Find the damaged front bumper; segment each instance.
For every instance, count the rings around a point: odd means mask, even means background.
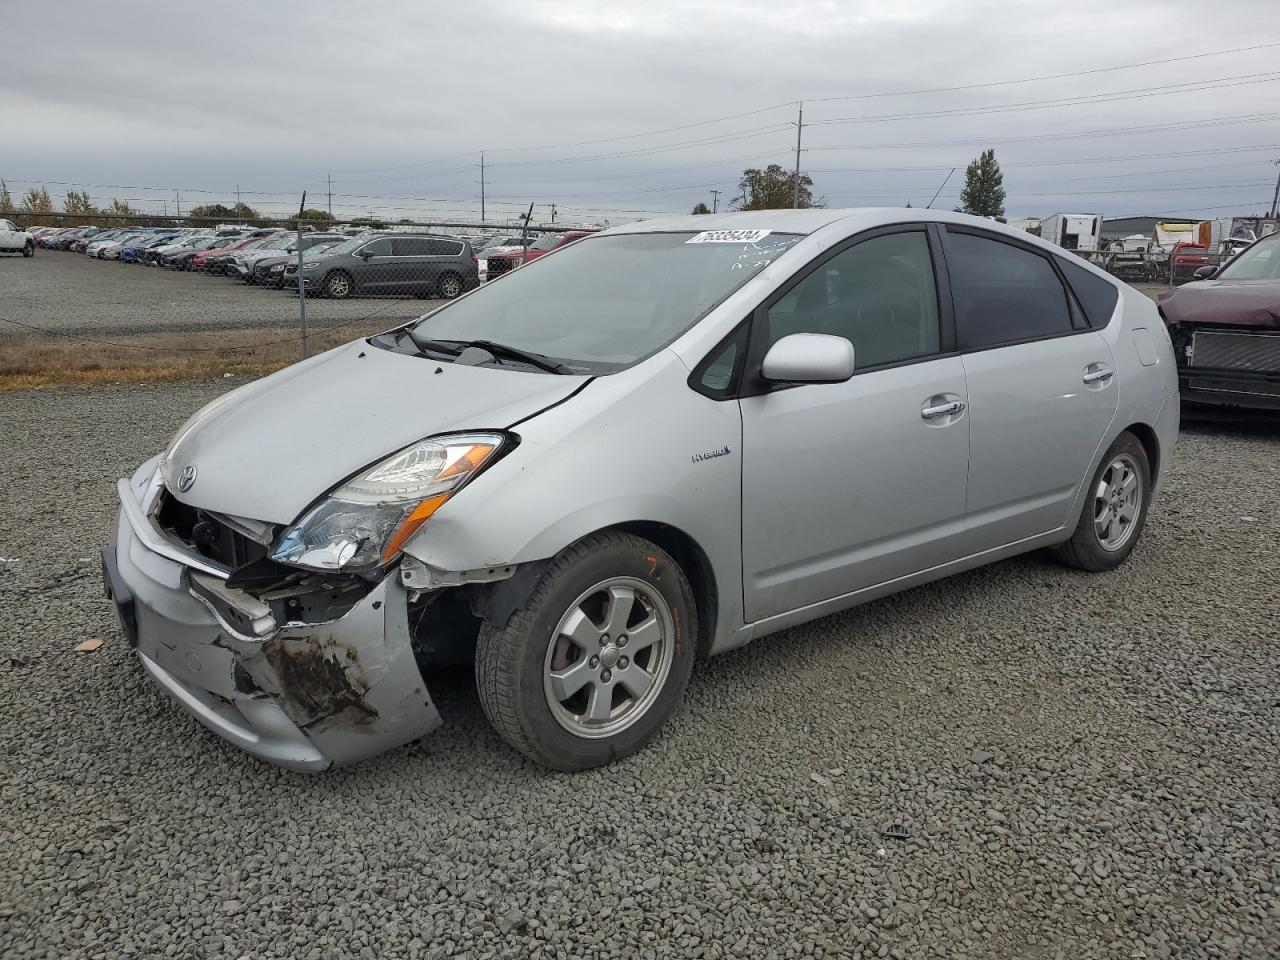
[[[413,653],[408,614],[408,592],[395,576],[387,576],[339,618],[323,623],[277,622],[270,608],[245,592],[225,586],[226,571],[167,536],[147,510],[158,486],[147,466],[119,486],[122,505],[114,545],[103,551],[105,587],[117,606],[123,628],[147,672],[177,704],[218,735],[263,760],[296,770],[317,770],[352,763],[419,738],[441,725]]]

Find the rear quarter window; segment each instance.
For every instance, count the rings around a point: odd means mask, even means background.
[[[1058,257],[1058,263],[1071,288],[1082,308],[1090,327],[1097,329],[1104,327],[1109,323],[1119,298],[1119,291],[1115,285],[1107,280],[1092,273],[1068,257]]]

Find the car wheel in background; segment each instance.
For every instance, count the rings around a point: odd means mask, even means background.
[[[322,286],[325,295],[334,299],[344,299],[350,296],[352,292],[353,284],[350,276],[345,271],[335,271],[325,276]]]
[[[442,275],[437,284],[437,291],[440,297],[447,300],[457,298],[463,291],[463,282],[461,277],[455,273],[450,272]]]
[[[505,624],[486,622],[479,633],[475,666],[479,696],[488,719],[508,743],[534,761],[564,772],[588,769],[631,754],[653,738],[679,702],[691,671],[697,648],[696,606],[690,585],[678,564],[656,545],[636,536],[616,531],[590,535],[561,552],[550,563],[524,606],[514,611]]]
[[[1070,540],[1052,549],[1054,556],[1067,565],[1095,573],[1113,569],[1125,561],[1134,549],[1142,533],[1150,500],[1151,474],[1147,453],[1137,437],[1126,431],[1119,436],[1107,451],[1086,492],[1086,497],[1077,527]]]

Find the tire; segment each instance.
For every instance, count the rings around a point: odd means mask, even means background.
[[[22,253],[25,258],[30,258],[34,256],[35,250],[34,244],[29,241],[23,246]]]
[[[326,296],[333,299],[345,299],[351,295],[353,289],[353,285],[350,275],[344,271],[338,270],[326,275],[321,286]]]
[[[1136,436],[1126,431],[1120,434],[1105,454],[1086,491],[1086,497],[1076,529],[1070,540],[1053,548],[1052,553],[1062,563],[1085,571],[1100,572],[1116,568],[1130,556],[1142,534],[1151,498],[1151,471],[1147,453]]]
[[[552,560],[523,607],[515,610],[505,624],[486,622],[479,632],[475,666],[480,702],[493,727],[513,747],[538,764],[564,772],[589,769],[629,755],[648,743],[675,709],[688,681],[697,650],[696,605],[687,577],[672,558],[653,543],[633,535],[614,531],[593,534],[568,547]],[[619,623],[636,632],[633,637],[617,633]]]
[[[464,284],[462,279],[457,273],[447,272],[440,277],[437,283],[436,291],[441,299],[450,300],[460,296],[464,289]]]

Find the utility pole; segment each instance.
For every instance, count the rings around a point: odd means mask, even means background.
[[[550,206],[551,209],[550,218],[551,223],[554,224],[556,217],[556,204],[552,203]]]
[[[326,177],[328,192],[328,213],[331,220],[332,218],[332,186],[331,173],[327,173]]]
[[[797,130],[796,153],[793,192],[793,209],[799,208],[800,190],[800,166],[801,140],[803,124],[803,102],[801,101],[799,105],[799,110],[797,124]]]
[[[1278,168],[1276,187],[1270,212],[1270,217],[1275,219],[1280,208],[1280,170]],[[1280,169],[1280,160],[1278,159],[1272,162]]]
[[[180,194],[179,190],[175,187],[176,214],[179,218],[181,215],[180,198]]]
[[[236,192],[236,202],[237,212],[239,212],[239,208],[241,205],[241,198],[239,185],[237,184],[235,188]]]
[[[711,190],[710,192],[713,197],[713,207],[712,211],[714,215],[714,213],[718,212],[718,198],[721,192],[720,190]]]
[[[299,312],[302,360],[308,357],[308,340],[305,305],[306,301],[306,290],[302,271],[304,256],[304,251],[302,241],[302,213],[305,208],[306,192],[303,191],[296,223],[297,281],[299,300]]]
[[[480,173],[481,203],[481,223],[485,222],[485,165],[484,150],[480,151]]]

